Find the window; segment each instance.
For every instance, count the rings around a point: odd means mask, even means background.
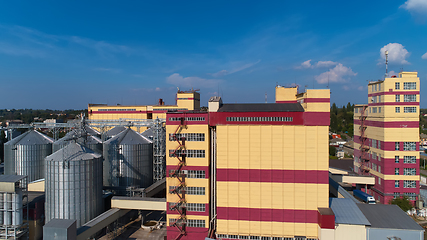
[[[191,195],[205,195],[205,187],[184,187],[169,186],[169,193],[179,192],[177,193],[181,194],[182,193],[182,189],[184,188],[186,194]]]
[[[406,151],[416,151],[416,143],[414,142],[404,142],[403,150]]]
[[[381,91],[381,84],[378,84],[378,91]]]
[[[414,94],[410,95],[404,95],[404,102],[416,102],[416,95]]]
[[[412,164],[416,163],[416,156],[404,156],[404,163],[407,163]]]
[[[185,220],[181,219],[175,219],[171,218],[170,220],[169,218],[169,225],[172,226],[173,226],[175,222],[178,225],[182,224],[186,222],[186,226],[189,227],[196,227],[205,228],[205,220],[193,219],[189,219]]]
[[[373,107],[372,109],[372,113],[377,113],[377,107]]]
[[[396,94],[398,95],[395,95],[395,102],[400,102],[400,95]]]
[[[416,168],[404,168],[404,175],[416,175]]]
[[[399,156],[395,156],[395,163],[399,163]]]
[[[381,166],[378,166],[378,172],[381,173]]]
[[[188,211],[199,212],[205,212],[205,204],[199,203],[179,203],[169,202],[169,209],[172,210],[177,209],[175,208],[181,209],[181,206],[186,206],[186,210]]]
[[[358,113],[358,110],[360,109],[356,108],[354,109],[355,113]]]
[[[399,143],[400,144],[399,142],[395,142],[395,151],[399,151],[400,149]]]
[[[373,96],[371,99],[372,104],[373,103],[377,103],[377,96]]]
[[[404,90],[415,90],[416,88],[416,82],[404,82]]]
[[[381,113],[381,107],[378,107],[378,112]]]
[[[183,140],[184,137],[186,141],[205,141],[205,134],[203,133],[181,133],[177,134],[169,134],[169,141]]]
[[[251,122],[273,122],[271,121],[278,122],[291,122],[293,121],[293,117],[227,117],[226,120],[227,121]]]
[[[399,168],[395,168],[395,175],[399,175]]]
[[[405,192],[404,195],[408,197],[408,200],[416,200],[416,193],[409,193]]]
[[[399,180],[395,180],[395,188],[399,188],[400,187],[400,183]]]
[[[188,178],[193,178],[202,179],[206,178],[204,170],[183,170],[176,172],[180,175],[183,174]],[[176,170],[169,170],[169,176],[172,176],[175,171]]]
[[[398,192],[394,192],[393,197],[395,199],[400,197],[400,193]]]
[[[395,89],[398,90],[400,89],[400,82],[395,82]]]
[[[381,185],[381,179],[382,178],[378,177],[378,184]]]
[[[205,117],[185,117],[185,119],[183,120],[188,121],[205,121]],[[168,119],[170,120],[168,121],[181,121],[182,117],[172,117]],[[156,110],[158,110],[157,108]]]
[[[404,107],[404,113],[416,113],[417,112],[417,108],[415,107]]]
[[[375,86],[375,91],[377,91],[377,85],[375,83],[374,88]]]
[[[416,188],[416,181],[410,180],[404,180],[404,188]]]
[[[205,150],[187,150],[183,149],[181,150],[169,150],[169,157],[181,157],[185,155],[186,157],[191,158],[204,158],[205,156]]]
[[[400,113],[400,107],[395,107],[395,113]]]

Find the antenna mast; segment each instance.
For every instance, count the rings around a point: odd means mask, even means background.
[[[385,60],[386,66],[386,70],[385,77],[388,77],[388,50],[386,50],[385,53],[385,58],[386,62]]]

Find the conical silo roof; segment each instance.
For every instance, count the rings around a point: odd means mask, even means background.
[[[112,137],[117,135],[123,131],[127,129],[126,128],[122,126],[117,126],[113,128],[106,132],[105,135],[109,137]]]
[[[46,157],[46,161],[65,161],[63,160],[70,161],[91,160],[96,158],[100,158],[101,154],[96,153],[92,150],[77,143],[73,142],[62,148],[54,153]]]
[[[105,144],[109,144],[115,142],[122,145],[129,145],[144,144],[148,144],[152,143],[152,141],[133,130],[129,128],[127,128],[127,129],[110,139],[105,142]]]
[[[75,133],[71,131],[72,132],[67,133],[64,137],[54,142],[55,145],[64,145],[70,143],[68,142],[72,142],[73,139],[77,139],[78,138],[76,134]],[[102,143],[102,141],[96,136],[88,135],[87,138],[86,143],[89,144],[95,144]]]
[[[85,127],[87,134],[88,132],[88,136],[89,135],[100,137],[101,135],[102,134],[98,131],[89,126],[87,126]]]
[[[141,133],[141,135],[151,140],[152,140],[154,136],[154,132],[153,128],[150,128],[145,131]]]
[[[35,130],[30,130],[11,140],[4,144],[7,145],[35,145],[50,144],[54,142],[55,141],[51,138]]]

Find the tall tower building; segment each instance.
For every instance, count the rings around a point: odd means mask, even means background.
[[[219,239],[280,239],[284,238],[318,239],[322,228],[334,227],[334,223],[330,224],[319,209],[328,208],[328,156],[329,90],[309,90],[298,94],[296,88],[289,89],[278,86],[276,90],[276,103],[254,104],[223,104],[220,97],[210,98],[208,112],[168,112],[166,126],[168,140],[166,146],[169,155],[167,159],[167,195],[168,209],[167,213],[168,239],[202,239],[213,234]]]
[[[368,83],[368,104],[355,106],[354,115],[354,163],[355,171],[363,175],[375,176],[376,184],[367,191],[379,202],[387,204],[391,199],[405,195],[414,202],[419,194],[419,118],[420,82],[416,72],[402,72],[397,76],[393,76],[382,81]]]

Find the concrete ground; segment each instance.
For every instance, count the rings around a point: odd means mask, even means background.
[[[146,222],[147,221],[152,220],[159,221],[163,222],[163,227],[160,229],[151,231],[142,229],[141,226],[141,221],[139,218],[131,222],[126,224],[120,229],[119,233],[115,234],[111,232],[110,233],[99,238],[101,240],[107,240],[111,239],[120,240],[126,240],[124,239],[135,240],[139,239],[146,240],[164,240],[167,234],[166,230],[165,213],[161,212],[154,211],[152,212],[144,212]],[[118,237],[117,234],[121,234]]]

